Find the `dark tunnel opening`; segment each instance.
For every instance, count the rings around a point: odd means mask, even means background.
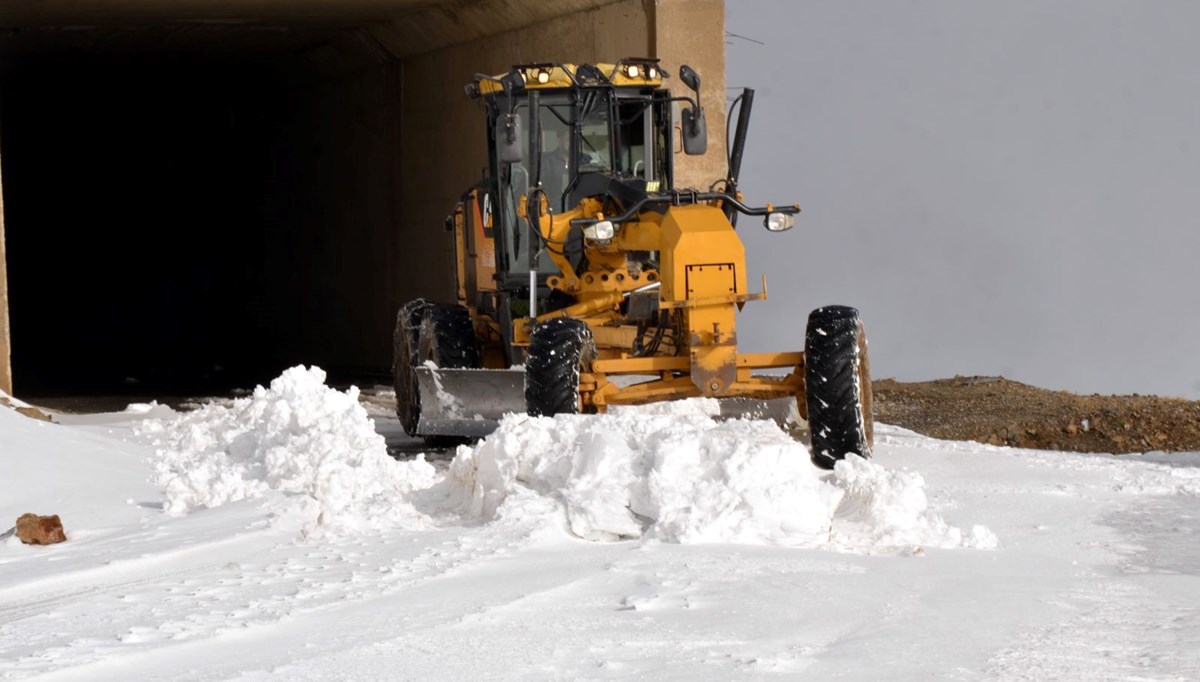
[[[363,266],[393,223],[394,160],[400,146],[387,87],[394,60],[378,55],[332,69],[311,52],[354,33],[338,30],[306,46],[288,45],[286,50],[180,52],[147,50],[107,53],[45,50],[33,56],[7,55],[0,82],[0,160],[3,171],[14,382],[21,394],[34,398],[80,393],[159,393],[216,392],[263,383],[293,364],[319,364],[333,375],[349,376],[383,369],[362,360],[354,319],[382,291],[384,274]]]

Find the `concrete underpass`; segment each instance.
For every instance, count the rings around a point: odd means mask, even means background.
[[[0,180],[3,190],[0,268],[7,268],[7,297],[0,287],[0,388],[31,397],[94,391],[189,391],[253,385],[296,363],[319,364],[338,376],[385,375],[391,363],[390,337],[395,309],[417,295],[449,300],[453,291],[452,247],[441,226],[457,195],[481,176],[486,160],[481,110],[461,90],[475,72],[499,73],[516,63],[536,61],[590,62],[659,55],[672,73],[685,61],[701,71],[710,119],[710,156],[679,163],[705,185],[720,174],[724,129],[724,6],[720,0],[534,2],[524,0],[453,2],[294,0],[78,0],[48,1],[0,8]]]

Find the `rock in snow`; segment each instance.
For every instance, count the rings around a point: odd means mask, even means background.
[[[62,523],[58,515],[41,516],[31,513],[22,514],[17,520],[15,527],[15,534],[20,541],[26,544],[46,545],[64,542],[66,538]]]

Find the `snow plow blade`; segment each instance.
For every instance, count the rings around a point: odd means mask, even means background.
[[[768,420],[773,421],[779,426],[786,431],[800,421],[796,406],[795,397],[772,399],[734,398],[720,399],[720,419],[737,419],[742,418]]]
[[[478,438],[489,435],[497,428],[499,419],[506,413],[526,413],[523,370],[481,369],[436,369],[425,366],[415,367],[421,408],[416,432],[422,436],[456,436]]]
[[[415,367],[421,407],[417,431],[419,436],[445,436],[481,438],[491,434],[506,413],[526,413],[523,370],[479,369],[437,369],[427,366]],[[772,420],[787,431],[797,418],[794,398],[767,400],[744,398],[718,399],[720,411],[712,417],[719,420],[744,418]]]

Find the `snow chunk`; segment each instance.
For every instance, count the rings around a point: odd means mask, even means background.
[[[164,411],[173,415],[174,411],[168,406],[159,404],[155,399],[148,403],[129,403],[123,412],[130,415],[148,415],[154,412],[160,412]]]
[[[713,401],[695,400],[613,411],[606,415],[506,416],[494,434],[473,448],[462,446],[450,466],[449,482],[464,514],[489,519],[504,511],[511,495],[529,491],[558,501],[571,533],[591,541],[638,537],[676,543],[730,542],[830,548],[860,552],[889,551],[917,547],[994,546],[996,538],[980,526],[966,537],[929,509],[920,475],[894,472],[853,455],[830,474],[812,466],[807,450],[768,420],[713,420]]]
[[[834,545],[852,548],[886,546],[919,548],[923,546],[946,547],[968,546],[982,548],[995,548],[997,538],[984,526],[975,526],[965,540],[961,529],[947,525],[941,517],[929,509],[922,476],[915,472],[894,472],[854,454],[849,454],[835,465],[833,483],[845,492],[831,539]]]
[[[138,430],[153,437],[159,458],[155,463],[155,483],[164,486],[165,510],[177,514],[277,491],[306,494],[318,503],[318,525],[419,527],[425,521],[406,499],[411,491],[430,487],[437,479],[433,467],[422,458],[407,462],[396,462],[387,455],[384,438],[377,434],[364,408],[359,404],[356,386],[343,393],[325,386],[324,370],[299,366],[287,370],[266,389],[259,385],[249,397],[237,399],[227,406],[211,404],[168,420],[147,420]]]

